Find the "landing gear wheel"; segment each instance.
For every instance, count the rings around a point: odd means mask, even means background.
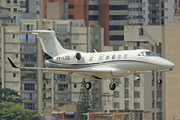
[[[158,79],[157,82],[158,84],[162,84],[162,80],[160,79]]]
[[[85,87],[88,91],[91,87],[91,83],[90,82],[86,82],[85,85]]]
[[[116,86],[116,84],[115,83],[111,83],[109,86],[110,90],[115,90]]]

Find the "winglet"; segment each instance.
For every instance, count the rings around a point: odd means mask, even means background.
[[[19,68],[9,59],[11,58],[7,57],[9,61],[13,68]]]

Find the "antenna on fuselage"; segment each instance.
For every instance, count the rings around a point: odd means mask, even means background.
[[[98,52],[94,49],[93,49],[96,54]]]

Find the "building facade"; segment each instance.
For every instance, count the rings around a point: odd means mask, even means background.
[[[80,86],[82,79],[76,77],[72,77],[65,75],[60,74],[42,73],[41,71],[13,69],[6,58],[10,57],[14,63],[18,66],[44,67],[45,56],[44,58],[40,42],[35,35],[31,34],[31,31],[40,29],[51,30],[51,29],[56,31],[56,35],[58,39],[61,43],[63,47],[67,49],[71,49],[79,51],[90,52],[96,49],[101,51],[103,46],[103,28],[99,27],[85,27],[85,23],[84,20],[20,20],[20,26],[11,26],[1,27],[1,60],[2,88],[10,88],[16,90],[22,97],[23,102],[22,106],[31,110],[37,113],[41,112],[42,107],[56,107],[56,108],[65,104],[76,104],[79,98],[79,94]],[[94,86],[92,90],[92,98],[94,95],[93,104],[95,108],[99,107],[100,100],[94,98],[98,97],[100,90],[100,82],[94,82]]]

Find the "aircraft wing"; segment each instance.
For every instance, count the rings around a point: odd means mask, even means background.
[[[75,76],[82,77],[82,78],[86,76],[84,75],[101,75],[106,74],[110,74],[113,72],[110,70],[99,70],[83,69],[69,69],[53,68],[49,68],[33,67],[17,67],[10,59],[9,57],[8,59],[13,68],[25,69],[40,70],[43,72],[47,72],[61,74],[70,74]]]

